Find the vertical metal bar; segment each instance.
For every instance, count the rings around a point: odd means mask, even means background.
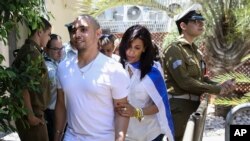
[[[232,122],[234,117],[235,117],[236,113],[239,112],[246,110],[250,110],[250,103],[246,103],[238,105],[231,109],[227,115],[226,119],[225,128],[225,141],[230,141],[230,126]]]
[[[194,140],[192,141],[200,141],[202,140],[204,128],[207,111],[208,101],[208,96],[206,95],[204,99],[204,100],[201,101],[201,103],[198,108],[194,115],[195,115],[195,129]]]
[[[195,112],[191,115],[190,116],[189,120],[188,120],[184,134],[183,139],[182,141],[201,141],[203,136],[204,126],[205,122],[206,114],[208,103],[208,96],[206,95]]]
[[[186,127],[182,141],[193,141],[193,137],[195,125],[195,120],[193,115],[194,114],[190,115],[190,117],[187,123]]]

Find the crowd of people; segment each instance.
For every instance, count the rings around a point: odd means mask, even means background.
[[[43,26],[31,31],[31,34],[22,47],[16,53],[16,58],[11,66],[17,69],[21,74],[26,70],[19,64],[25,64],[26,69],[35,60],[40,60],[38,67],[40,71],[30,77],[30,80],[39,80],[39,84],[35,86],[42,91],[34,91],[27,87],[22,90],[24,105],[28,112],[25,116],[15,121],[19,136],[22,141],[27,141],[31,140],[40,141],[149,141],[181,141],[189,116],[198,109],[203,93],[216,94],[226,94],[233,91],[235,87],[235,80],[229,80],[219,85],[205,77],[205,63],[202,59],[199,49],[194,43],[195,38],[202,34],[204,30],[204,23],[205,19],[199,11],[201,7],[199,4],[195,4],[180,14],[176,19],[176,23],[180,36],[177,40],[171,43],[164,51],[164,57],[160,60],[158,47],[152,40],[150,31],[145,27],[141,25],[134,25],[128,28],[124,33],[121,39],[112,34],[103,34],[100,25],[96,19],[89,15],[80,15],[73,21],[65,25],[69,33],[70,41],[63,44],[60,36],[56,34],[51,34],[51,24],[45,19],[41,17]],[[24,126],[24,122],[28,124],[28,128]]]

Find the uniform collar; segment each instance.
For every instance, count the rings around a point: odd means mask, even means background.
[[[178,37],[178,41],[180,42],[182,46],[186,47],[190,47],[196,50],[197,49],[199,48],[193,43],[191,45],[182,35]]]
[[[40,46],[34,41],[30,39],[26,39],[25,42],[27,44],[29,44],[33,46],[39,51],[42,53],[42,50]]]

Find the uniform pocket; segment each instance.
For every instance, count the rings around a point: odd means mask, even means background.
[[[199,66],[200,65],[198,65],[193,57],[188,57],[186,60],[187,67],[187,71],[190,77],[191,76],[198,76],[199,74],[199,69],[200,71]]]

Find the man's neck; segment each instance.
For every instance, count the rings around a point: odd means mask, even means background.
[[[40,49],[41,48],[41,44],[39,38],[36,36],[34,35],[29,38],[29,39],[33,41],[38,45],[39,45]]]
[[[188,34],[183,33],[182,35],[184,39],[185,38],[187,42],[188,42],[191,46],[193,42],[195,38],[196,37],[191,36]]]
[[[85,66],[95,59],[96,59],[97,55],[98,57],[99,51],[97,48],[96,50],[92,50],[86,51],[88,50],[80,51],[78,49],[78,65],[80,68]]]

